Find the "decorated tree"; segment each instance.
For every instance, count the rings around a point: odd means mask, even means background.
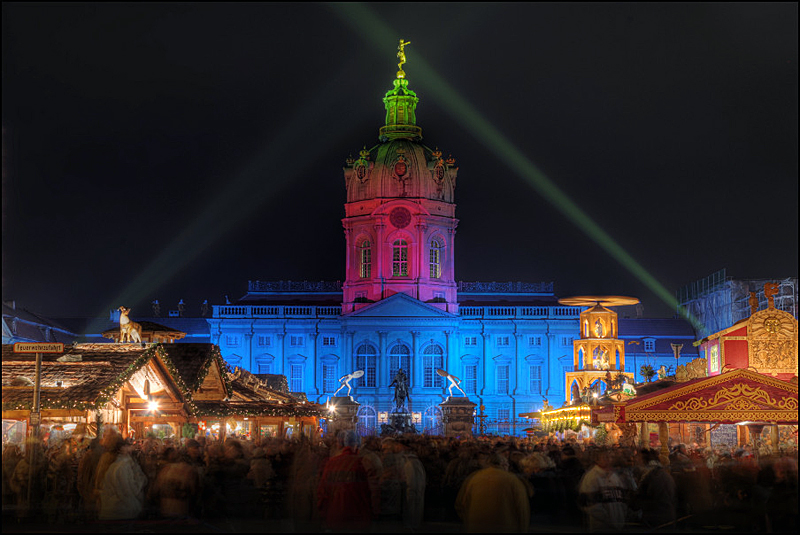
[[[647,364],[640,367],[640,374],[644,377],[647,382],[650,382],[653,376],[655,376],[656,372],[651,365]]]

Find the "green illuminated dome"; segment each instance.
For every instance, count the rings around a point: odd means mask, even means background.
[[[381,127],[379,139],[385,141],[392,139],[402,138],[418,140],[422,140],[421,128],[416,125],[416,106],[419,100],[414,91],[408,88],[408,80],[403,77],[393,80],[394,88],[388,91],[383,99],[386,111],[385,126]]]
[[[379,144],[362,150],[358,159],[349,159],[344,170],[348,194],[348,203],[374,199],[406,198],[413,199],[426,199],[453,204],[457,168],[452,156],[446,156],[437,148],[431,148],[422,143],[421,129],[416,123],[416,107],[419,100],[415,92],[408,88],[408,79],[398,78],[393,81],[394,88],[388,91],[383,99],[386,111],[385,125],[380,128]]]

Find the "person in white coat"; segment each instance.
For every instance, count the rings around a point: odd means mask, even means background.
[[[100,491],[100,505],[99,520],[116,520],[135,519],[142,513],[144,502],[144,489],[147,483],[147,479],[144,473],[134,459],[130,455],[132,447],[128,442],[121,437],[117,437],[112,451],[118,455],[105,473]]]

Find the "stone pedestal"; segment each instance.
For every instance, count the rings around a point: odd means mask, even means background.
[[[402,411],[394,411],[388,414],[388,423],[381,425],[381,436],[397,436],[405,434],[416,434],[417,430],[413,424],[413,414],[404,410]]]
[[[443,430],[444,436],[451,437],[469,438],[472,437],[472,430],[474,423],[474,410],[477,404],[472,402],[467,397],[449,397],[440,405],[442,412]]]
[[[349,396],[331,397],[328,403],[328,407],[333,409],[328,411],[328,433],[335,437],[339,431],[356,430],[357,416],[360,405]]]

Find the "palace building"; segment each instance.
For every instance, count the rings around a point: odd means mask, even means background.
[[[366,435],[376,431],[394,405],[389,385],[398,369],[403,368],[410,379],[410,407],[419,430],[435,434],[441,426],[440,404],[445,400],[445,384],[436,369],[444,369],[461,380],[461,385],[472,401],[484,406],[490,432],[521,434],[524,424],[517,424],[517,414],[541,408],[545,400],[560,406],[565,398],[565,373],[574,371],[573,340],[580,338],[579,317],[583,308],[559,305],[551,283],[467,283],[454,280],[454,244],[457,225],[455,195],[458,169],[454,158],[434,144],[425,143],[416,118],[418,99],[401,70],[383,99],[386,120],[379,130],[378,143],[346,161],[344,176],[346,191],[344,226],[346,254],[344,283],[276,282],[250,281],[247,294],[233,304],[215,305],[209,322],[211,343],[218,345],[226,362],[257,374],[285,374],[291,392],[304,393],[311,402],[323,403],[338,389],[340,376],[362,369],[365,375],[353,382],[353,398],[360,403],[359,427]],[[683,341],[685,363],[697,356],[692,328],[681,320],[659,320],[668,323],[669,342]],[[620,339],[625,337],[626,321],[621,319],[618,327]],[[659,336],[653,333],[646,343],[654,343]],[[671,350],[665,354],[678,364]],[[655,358],[655,346],[647,355]]]

